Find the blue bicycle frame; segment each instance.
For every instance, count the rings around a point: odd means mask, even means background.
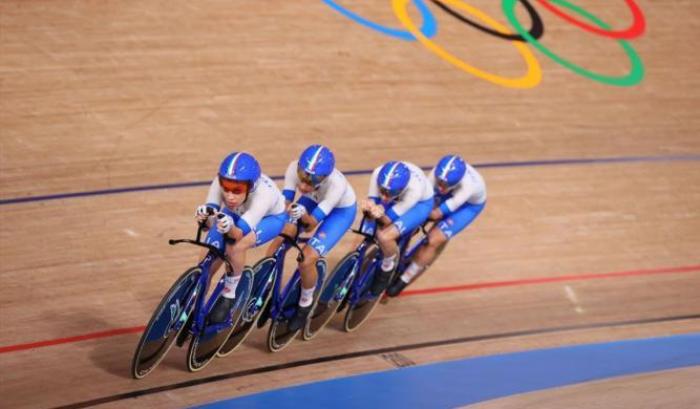
[[[226,258],[224,253],[215,246],[200,241],[202,231],[204,226],[200,226],[197,235],[196,241],[188,240],[171,240],[168,242],[172,245],[184,242],[204,247],[209,249],[207,255],[198,263],[197,267],[201,270],[195,291],[193,291],[187,304],[180,315],[179,322],[183,324],[187,321],[192,301],[195,303],[193,312],[194,316],[192,324],[188,330],[190,334],[200,336],[206,336],[216,334],[225,329],[229,328],[233,323],[230,318],[226,322],[219,323],[207,324],[206,318],[214,303],[223,289],[224,285],[223,278],[219,280],[211,295],[205,302],[205,296],[208,291],[211,273],[210,269],[213,263],[216,258],[223,260],[226,265],[227,271],[231,271],[232,267]],[[240,308],[240,303],[248,300],[242,300],[243,297],[237,297],[233,309]],[[239,284],[239,290],[245,287],[245,281]],[[246,276],[241,276],[241,280],[250,280],[250,277]],[[197,296],[200,292],[203,296]]]
[[[366,273],[354,279],[359,270],[364,263],[368,247],[376,242],[375,235],[362,232],[362,227],[367,220],[364,216],[359,229],[355,232],[366,237],[356,250],[359,254],[358,259],[352,271],[348,276],[343,284],[343,288],[348,288],[347,284],[350,280],[354,280],[350,286],[348,304],[355,305],[362,301],[372,300],[371,299],[377,298],[367,291],[364,291],[372,281],[374,277],[374,273],[381,262],[381,249],[379,249],[371,263],[367,268]],[[402,235],[398,240],[399,252],[399,263],[396,274],[401,274],[408,265],[419,248],[427,242],[427,234],[420,240],[415,243],[409,248],[409,244],[414,235],[419,231],[418,227],[409,234]]]
[[[275,259],[275,275],[276,277],[273,289],[273,293],[270,301],[271,305],[270,314],[269,318],[274,322],[282,313],[286,319],[291,319],[295,310],[285,310],[282,301],[288,298],[290,292],[294,291],[298,288],[297,283],[300,279],[300,273],[298,269],[296,270],[283,289],[281,288],[284,269],[284,261],[288,250],[296,247],[299,251],[299,256],[296,261],[303,261],[303,254],[298,243],[302,244],[308,242],[308,238],[298,238],[295,240],[287,236],[283,236],[285,239],[273,256]]]

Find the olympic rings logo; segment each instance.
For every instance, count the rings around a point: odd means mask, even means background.
[[[470,64],[451,53],[431,39],[438,33],[438,24],[434,15],[423,0],[411,0],[423,19],[419,28],[407,13],[410,0],[390,0],[393,11],[403,28],[392,28],[381,25],[364,18],[342,6],[335,0],[322,0],[330,7],[355,22],[387,36],[407,41],[418,41],[432,53],[456,67],[483,80],[509,88],[532,88],[541,82],[542,74],[540,65],[528,44],[560,65],[586,78],[605,84],[617,86],[632,86],[641,82],[644,76],[644,67],[640,57],[628,41],[643,34],[645,29],[645,20],[643,12],[634,0],[625,0],[633,16],[633,23],[629,28],[614,31],[610,26],[588,11],[565,0],[536,0],[539,4],[555,15],[576,26],[591,33],[616,40],[623,50],[630,62],[630,70],[626,75],[612,76],[594,72],[561,57],[543,45],[539,40],[544,35],[544,27],[541,17],[528,0],[501,0],[501,7],[514,32],[482,11],[468,4],[463,0],[429,0],[436,6],[455,18],[485,33],[511,42],[523,59],[527,70],[525,74],[519,77],[506,77],[485,71]],[[516,16],[515,6],[518,1],[523,5],[531,20],[531,29],[525,29]],[[562,7],[583,18],[580,19],[562,11]],[[465,13],[476,18],[477,23],[460,13]]]

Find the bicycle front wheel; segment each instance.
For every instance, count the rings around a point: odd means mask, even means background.
[[[173,345],[181,331],[186,327],[186,323],[195,306],[197,298],[201,292],[198,280],[202,272],[199,267],[193,267],[182,274],[160,301],[144,331],[138,344],[132,360],[131,373],[135,379],[141,379],[151,372],[161,361]]]
[[[188,369],[192,372],[200,371],[209,364],[219,351],[224,344],[239,321],[248,303],[252,287],[252,269],[246,268],[242,273],[236,292],[235,301],[231,309],[230,314],[226,322],[219,323],[209,322],[205,318],[204,327],[194,333],[188,350]],[[214,294],[211,296],[221,296],[221,294]]]
[[[344,331],[351,332],[357,329],[367,320],[378,304],[382,296],[373,296],[371,293],[371,285],[374,279],[374,274],[378,266],[376,260],[379,251],[379,247],[373,246],[367,250],[365,257],[356,278],[357,284],[353,286],[353,293],[350,297],[357,299],[348,303],[348,305],[344,320]]]
[[[345,256],[336,266],[329,276],[326,283],[321,292],[309,322],[304,329],[303,340],[310,340],[318,334],[331,320],[335,315],[338,309],[338,305],[343,301],[352,282],[348,282],[348,279],[359,258],[359,254],[356,250]]]

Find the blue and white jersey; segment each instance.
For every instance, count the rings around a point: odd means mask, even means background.
[[[313,192],[301,196],[308,198],[318,204],[312,215],[316,220],[320,222],[336,208],[345,208],[356,204],[356,196],[354,190],[345,177],[338,169],[334,169],[332,173],[325,179],[321,183]],[[286,169],[283,194],[287,201],[293,201],[296,193],[296,187],[300,182],[297,172],[298,162],[293,160]]]
[[[255,230],[259,222],[266,216],[284,213],[285,209],[284,197],[275,183],[266,175],[262,174],[258,180],[253,191],[250,192],[246,201],[236,209],[228,209],[240,216],[247,226],[237,223],[238,227],[243,229],[245,233],[251,230]],[[225,205],[222,195],[222,191],[217,176],[210,186],[207,198],[207,205],[220,209]]]
[[[466,163],[466,172],[462,179],[446,194],[439,196],[445,199],[440,206],[443,214],[449,214],[455,211],[466,203],[473,204],[482,204],[486,202],[487,196],[485,182],[481,175],[470,165]],[[436,186],[435,168],[433,168],[429,174],[428,178],[433,186]]]
[[[410,178],[407,187],[394,201],[386,213],[389,218],[392,222],[402,216],[420,202],[433,198],[434,194],[432,185],[421,168],[414,164],[408,162],[402,161],[403,164],[407,166],[410,172]],[[370,179],[368,197],[379,204],[379,188],[377,180],[381,169],[381,165],[374,170]]]

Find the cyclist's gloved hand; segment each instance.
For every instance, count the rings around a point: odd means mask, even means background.
[[[376,219],[380,219],[385,214],[385,210],[383,206],[379,205],[375,205],[370,211],[372,218]]]
[[[195,214],[196,219],[200,223],[206,222],[211,214],[213,214],[213,209],[208,206],[204,204],[197,207]]]
[[[235,224],[231,216],[227,215],[223,213],[219,213],[217,216],[217,223],[216,227],[218,232],[224,234],[228,233]]]
[[[295,222],[300,219],[303,215],[307,213],[307,211],[305,207],[304,206],[297,203],[295,203],[290,206],[289,210],[289,214],[293,221]]]
[[[365,199],[361,201],[360,205],[360,209],[364,212],[370,212],[371,210],[375,205],[376,204],[372,201],[368,199]]]

